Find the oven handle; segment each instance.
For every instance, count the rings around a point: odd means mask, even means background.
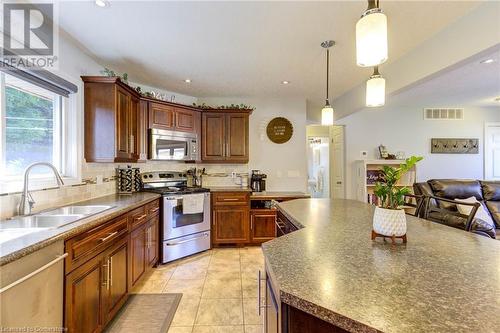
[[[176,242],[167,242],[166,245],[169,246],[173,246],[178,245],[189,242],[206,237],[210,236],[209,235],[208,233],[203,233],[203,235],[196,237],[191,238],[189,239]]]

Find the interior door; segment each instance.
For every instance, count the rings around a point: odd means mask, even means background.
[[[331,191],[331,197],[337,199],[341,198],[345,198],[345,154],[344,147],[345,149],[344,136],[344,126],[332,126],[330,129],[330,137],[332,138],[331,151],[331,173],[330,171],[331,179],[330,185]]]
[[[487,123],[485,126],[485,179],[490,180],[500,180],[500,123]]]

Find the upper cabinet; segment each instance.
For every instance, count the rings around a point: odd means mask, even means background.
[[[123,83],[116,77],[87,77],[83,77],[85,100],[84,106],[85,120],[85,150],[84,155],[87,162],[135,162],[139,160],[144,138],[140,135],[146,130],[140,126],[144,126],[144,121],[141,117],[139,95],[131,88]]]
[[[186,106],[176,106],[171,103],[158,101],[149,103],[149,128],[190,132],[199,132],[199,122],[200,112],[190,109]]]
[[[202,158],[203,162],[221,163],[248,163],[249,157],[249,119],[250,111],[243,112],[240,110],[236,112],[232,110],[222,112],[206,111],[202,112]]]

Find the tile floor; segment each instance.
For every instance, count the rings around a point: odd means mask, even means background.
[[[163,265],[153,270],[133,292],[140,293],[182,293],[183,295],[168,333],[263,333],[263,316],[258,315],[257,310],[258,270],[264,271],[264,258],[260,247],[247,247],[245,248],[232,248],[214,249]],[[264,287],[260,297],[265,297]],[[265,282],[261,280],[261,286],[265,287]]]

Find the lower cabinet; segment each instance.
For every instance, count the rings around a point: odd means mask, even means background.
[[[146,228],[146,238],[147,242],[146,251],[147,267],[153,267],[157,263],[159,256],[159,216],[157,216],[149,221],[148,222]]]
[[[250,237],[252,243],[262,243],[271,240],[276,237],[276,209],[252,209],[250,212]]]
[[[218,206],[213,209],[212,224],[213,243],[249,243],[249,210],[247,205],[242,205],[240,206]]]
[[[69,333],[95,333],[103,331],[106,326],[113,318],[125,302],[132,287],[140,282],[145,273],[157,263],[159,250],[159,219],[158,210],[148,209],[144,205],[145,219],[130,232],[135,213],[128,213],[107,222],[102,225],[73,237],[65,241],[65,252],[77,254],[84,250],[85,256],[81,255],[68,256],[65,268],[65,296],[64,315],[65,327]]]
[[[141,225],[141,226],[132,231],[130,235],[130,244],[131,248],[130,253],[129,285],[133,287],[138,283],[140,279],[146,271],[146,234],[145,230],[146,225]]]
[[[77,332],[81,333],[100,332],[103,327],[103,319],[101,313],[103,306],[104,296],[103,280],[106,271],[106,267],[102,256],[97,256],[76,269],[66,276],[65,289],[65,326],[69,332]]]

